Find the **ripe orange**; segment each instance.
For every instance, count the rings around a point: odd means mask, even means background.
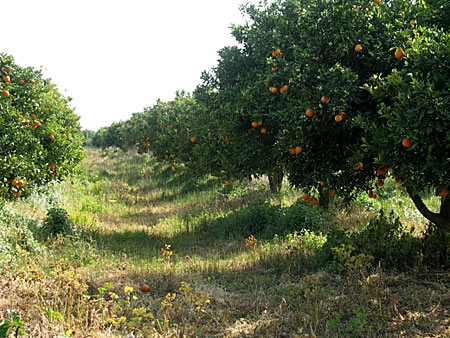
[[[22,187],[23,186],[23,182],[19,180],[17,183],[18,188],[19,187]]]
[[[277,67],[272,67],[272,71],[277,71]]]
[[[404,137],[406,138],[403,138],[402,143],[403,147],[407,148],[411,147],[412,143],[410,139],[408,137]]]
[[[21,85],[25,84],[25,81],[23,79],[19,81],[20,86]]]
[[[22,120],[22,124],[23,123],[27,125],[31,122],[27,119],[23,118]]]
[[[295,152],[296,154],[300,154],[302,151],[302,147],[301,146],[297,146],[296,148],[295,146]]]
[[[329,99],[327,97],[323,96],[321,98],[321,102],[323,103],[327,103]]]
[[[55,168],[55,165],[52,163],[50,163],[47,167],[52,170],[56,169]]]
[[[141,292],[149,292],[150,290],[150,289],[149,285],[145,284],[143,284],[140,288]]]
[[[177,133],[179,131],[176,129],[174,129],[174,133]]]
[[[10,81],[10,76],[6,75],[4,77],[3,75],[3,80],[5,83],[9,83]]]
[[[438,196],[441,197],[446,197],[448,195],[448,191],[447,187],[444,187],[442,191],[440,192]]]
[[[17,186],[18,185],[18,181],[15,179],[13,179],[11,183],[13,186]]]
[[[33,79],[32,78],[29,82],[32,84],[35,84],[35,80]]]
[[[378,186],[380,187],[384,186],[384,181],[383,180],[379,180],[377,183]]]
[[[355,52],[361,52],[363,48],[360,44],[356,44],[354,48]]]
[[[315,199],[312,199],[311,203],[314,205],[318,205],[319,202],[318,199],[314,198]]]
[[[9,96],[10,95],[8,90],[2,90],[2,95],[5,96]]]
[[[401,59],[404,55],[404,53],[402,49],[398,49],[394,52],[396,53],[394,54],[397,59]]]
[[[310,198],[309,194],[307,193],[303,193],[302,197],[304,201],[305,199],[305,201]]]
[[[291,155],[295,155],[296,153],[296,152],[295,148],[291,148],[289,151]]]
[[[354,168],[355,171],[360,169],[363,168],[363,163],[361,162],[359,162]]]
[[[260,133],[264,135],[268,132],[267,131],[265,128],[262,128],[260,132],[262,132]]]
[[[12,70],[11,69],[7,67],[3,67],[2,70],[7,73],[8,73]]]
[[[251,124],[251,125],[253,128],[257,128],[258,124],[256,121],[253,121]]]
[[[72,184],[70,185],[75,185],[75,181],[73,180],[72,179],[70,183]]]
[[[194,143],[196,142],[196,138],[195,137],[191,137],[190,140],[193,144]]]
[[[374,3],[378,5],[379,4],[381,3],[381,0],[374,0]]]
[[[383,175],[384,176],[386,172],[385,173],[384,169],[377,169],[376,173],[379,175]]]
[[[373,198],[374,194],[373,195],[373,190],[369,190],[368,195],[369,198]]]
[[[279,48],[275,50],[272,54],[273,57],[275,57],[279,55],[280,53],[281,55],[281,52]]]
[[[332,190],[333,191],[330,191],[328,195],[330,196],[328,197],[333,197],[337,195],[336,191]]]
[[[228,187],[231,187],[232,185],[231,181],[227,181],[225,185]]]
[[[269,86],[269,91],[272,93],[277,93],[278,89],[276,87],[272,86],[270,88]]]
[[[165,149],[165,153],[168,153],[170,151],[166,150]]]
[[[306,111],[306,116],[311,118],[312,117],[314,116],[314,111],[311,109],[309,107]]]
[[[52,140],[56,137],[52,134],[51,134],[47,137],[51,140]]]
[[[325,186],[325,182],[321,181],[320,184],[323,188]]]
[[[257,124],[258,127],[262,125],[264,123],[262,121],[258,121]]]
[[[401,180],[400,179],[396,179],[395,182],[397,184],[401,184]]]
[[[38,118],[37,117],[36,114],[32,113],[34,114],[31,114],[31,118],[34,119]]]
[[[343,116],[341,115],[336,115],[335,118],[336,123],[337,122],[341,122],[343,120]]]
[[[411,19],[409,23],[410,23],[411,26],[414,26],[416,23],[417,22],[413,19]]]
[[[281,86],[280,93],[284,93],[288,91],[289,88],[288,85],[284,85],[282,88]]]
[[[224,137],[224,142],[228,142],[228,137],[226,134]]]

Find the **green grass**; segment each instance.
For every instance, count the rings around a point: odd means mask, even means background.
[[[74,186],[64,183],[36,193],[29,200],[7,205],[9,225],[24,217],[38,229],[50,207],[65,207],[76,228],[74,236],[52,238],[35,245],[41,248],[15,252],[11,245],[8,250],[17,255],[15,267],[1,271],[5,277],[0,281],[0,317],[7,318],[6,309],[14,310],[28,327],[38,327],[42,336],[53,336],[72,329],[72,336],[124,336],[131,332],[151,337],[191,336],[334,337],[448,336],[450,274],[443,270],[429,271],[420,257],[401,271],[394,269],[400,257],[417,251],[420,233],[427,226],[401,188],[388,180],[378,200],[374,201],[362,195],[351,206],[335,201],[329,213],[298,200],[300,192],[286,188],[278,195],[271,195],[264,180],[236,183],[229,189],[210,176],[195,180],[182,165],[172,172],[169,166],[158,163],[150,156],[111,150],[103,151],[88,149],[83,169]],[[403,224],[393,236],[387,235],[396,225],[395,216],[399,217]],[[60,317],[38,310],[34,305],[60,313]],[[435,208],[438,200],[430,195],[425,202]],[[142,283],[150,285],[150,293],[139,292]],[[387,215],[393,212],[394,218],[378,216],[381,209]],[[245,241],[252,234],[257,242]],[[132,293],[125,286],[134,287]]]

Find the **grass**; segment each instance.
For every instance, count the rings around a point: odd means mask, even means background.
[[[276,195],[270,195],[265,181],[244,182],[227,189],[213,178],[194,179],[181,165],[174,172],[149,156],[112,150],[103,151],[88,149],[83,171],[74,186],[64,183],[36,193],[29,200],[7,205],[11,213],[3,217],[6,223],[21,216],[36,228],[40,227],[50,206],[66,208],[76,228],[75,235],[41,240],[36,249],[16,248],[14,267],[3,268],[0,283],[0,317],[9,323],[23,323],[22,333],[34,337],[70,336],[75,337],[120,337],[132,333],[146,337],[307,337],[358,337],[425,336],[444,337],[450,335],[450,273],[441,269],[430,270],[419,261],[410,268],[400,271],[384,265],[388,258],[372,264],[377,247],[370,247],[366,239],[383,230],[389,219],[377,219],[380,209],[400,217],[403,226],[397,236],[402,239],[414,226],[413,238],[418,239],[426,224],[399,188],[387,181],[383,196],[375,201],[362,196],[351,206],[335,205],[330,215],[296,199],[302,194],[287,189]],[[408,239],[403,242],[393,239],[393,244],[409,250],[417,243]],[[338,229],[347,229],[354,237],[340,237]],[[150,285],[150,293],[139,292],[143,283]],[[436,206],[437,200],[431,196],[426,203]],[[12,310],[20,320],[13,321]]]

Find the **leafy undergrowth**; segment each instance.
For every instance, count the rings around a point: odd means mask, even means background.
[[[277,196],[269,194],[262,179],[224,187],[212,178],[194,178],[181,167],[175,171],[154,162],[153,158],[112,150],[106,151],[88,150],[84,173],[76,181],[76,185],[62,184],[34,195],[27,201],[5,205],[0,216],[2,257],[0,287],[0,338],[4,332],[35,337],[118,337],[132,334],[144,337],[218,336],[233,337],[257,336],[262,337],[358,337],[425,336],[444,337],[450,335],[450,273],[442,267],[448,266],[448,237],[444,234],[424,234],[425,222],[419,218],[410,219],[413,211],[397,186],[376,202],[362,197],[352,206],[337,207],[328,214],[298,199],[299,191],[284,190]],[[148,292],[140,291],[143,283],[150,287]],[[379,214],[382,206],[387,214]]]

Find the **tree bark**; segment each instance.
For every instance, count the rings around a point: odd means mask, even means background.
[[[284,175],[282,168],[275,168],[268,176],[269,182],[269,186],[272,193],[277,193],[281,190],[282,182]]]
[[[319,204],[326,212],[329,208],[330,198],[327,191],[321,186],[319,186]]]
[[[413,201],[416,207],[423,216],[430,221],[434,223],[439,227],[444,229],[448,232],[450,232],[450,201],[449,197],[442,198],[441,203],[440,212],[438,213],[432,212],[424,203],[420,196],[415,193],[412,188],[407,188],[407,192]]]

